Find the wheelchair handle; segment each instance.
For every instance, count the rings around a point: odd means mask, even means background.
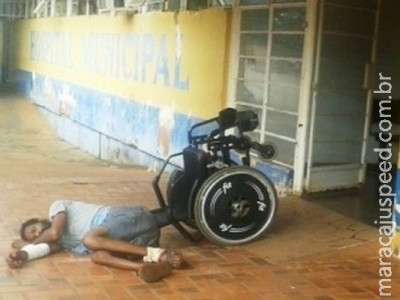
[[[214,122],[219,118],[211,118],[213,119],[206,120],[193,125],[188,132],[188,143],[191,144],[204,143],[204,141],[206,141],[209,135],[193,136],[193,130],[197,128],[210,123]]]
[[[262,144],[257,142],[251,142],[251,148],[252,148],[258,152],[261,156],[263,158],[267,160],[270,160],[275,157],[277,152],[276,149],[275,145],[274,145],[271,143],[266,143]]]
[[[188,140],[189,144],[197,146],[203,144],[212,139],[216,136],[224,136],[226,130],[236,127],[241,135],[245,132],[253,131],[259,126],[258,118],[257,114],[250,110],[238,111],[233,108],[227,108],[221,111],[220,111],[218,116],[195,124],[189,129],[188,134]],[[196,128],[215,122],[218,124],[218,128],[214,129],[209,135],[202,135],[194,136],[193,132]]]

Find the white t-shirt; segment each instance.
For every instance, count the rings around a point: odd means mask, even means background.
[[[99,211],[108,208],[105,206],[91,204],[78,201],[64,200],[58,200],[53,202],[49,209],[49,217],[51,221],[59,212],[66,212],[67,220],[60,242],[62,247],[75,252],[84,252],[85,248],[82,249],[81,241],[83,237],[91,228],[92,220]]]

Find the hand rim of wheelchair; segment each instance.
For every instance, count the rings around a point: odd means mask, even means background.
[[[225,245],[238,245],[247,243],[255,240],[260,237],[270,228],[273,223],[278,204],[276,191],[270,179],[258,170],[245,166],[232,166],[218,171],[209,177],[203,184],[196,196],[194,210],[195,218],[198,228],[207,239],[218,244]],[[224,183],[229,185],[231,181],[231,188],[225,195],[223,189]]]

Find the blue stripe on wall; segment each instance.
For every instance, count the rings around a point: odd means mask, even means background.
[[[162,138],[161,128],[166,124],[161,124],[160,118],[161,108],[143,104],[144,102],[125,99],[84,87],[36,74],[19,71],[16,77],[16,86],[19,93],[26,95],[36,103],[61,138],[102,159],[119,163],[137,164],[158,169],[166,157],[170,154],[182,151],[187,145],[187,132],[193,124],[202,121],[179,113],[173,113],[173,126],[168,132],[166,140]],[[293,174],[292,170],[282,168],[260,161],[256,163],[256,167],[269,176],[276,186],[279,194],[283,195],[288,194],[292,186]],[[200,134],[208,132],[209,127],[195,131]],[[169,145],[161,145],[161,139],[165,143]],[[176,164],[181,165],[181,161],[177,160]]]

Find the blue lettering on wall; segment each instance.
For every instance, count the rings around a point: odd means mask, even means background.
[[[155,47],[154,48],[154,43],[153,36],[148,34],[147,34],[142,37],[143,41],[142,51],[141,72],[141,81],[145,83],[148,77],[147,71],[149,67],[149,65],[153,64]]]
[[[175,58],[174,87],[177,89],[184,90],[188,90],[189,88],[189,79],[185,80],[186,81],[181,80],[181,73],[180,75],[181,67],[181,54],[183,54],[179,51],[176,51]],[[177,43],[182,44],[183,39],[183,35],[179,32],[176,37]]]
[[[181,78],[180,72],[181,68],[181,59],[177,58],[175,64],[175,69],[174,86],[176,89],[185,90],[189,90],[189,79],[186,79],[184,82]]]
[[[159,77],[163,78],[163,83],[165,86],[169,86],[170,84],[169,74],[168,59],[167,41],[165,36],[162,36],[161,40],[160,41],[159,53],[156,66],[156,70],[154,76],[153,83],[157,85],[158,79]]]
[[[31,32],[30,55],[31,60],[37,62],[59,67],[74,69],[96,75],[156,85],[161,85],[180,90],[188,90],[190,86],[189,78],[182,79],[182,61],[180,49],[174,49],[174,43],[166,35],[140,34],[90,33],[80,35],[80,41],[81,48],[72,53],[73,37],[72,33],[54,32],[36,32]],[[175,55],[171,55],[170,50],[175,50]]]
[[[72,36],[70,33],[50,32],[31,32],[30,57],[32,61],[47,63],[55,66],[69,68],[73,68],[74,64],[72,58]]]
[[[122,69],[122,77],[125,78],[129,79],[136,80],[134,76],[135,72],[135,66],[138,65],[134,63],[133,58],[135,57],[136,41],[135,42],[136,36],[132,35],[129,35],[124,39],[122,47],[122,52],[120,56],[119,66],[120,65]]]

